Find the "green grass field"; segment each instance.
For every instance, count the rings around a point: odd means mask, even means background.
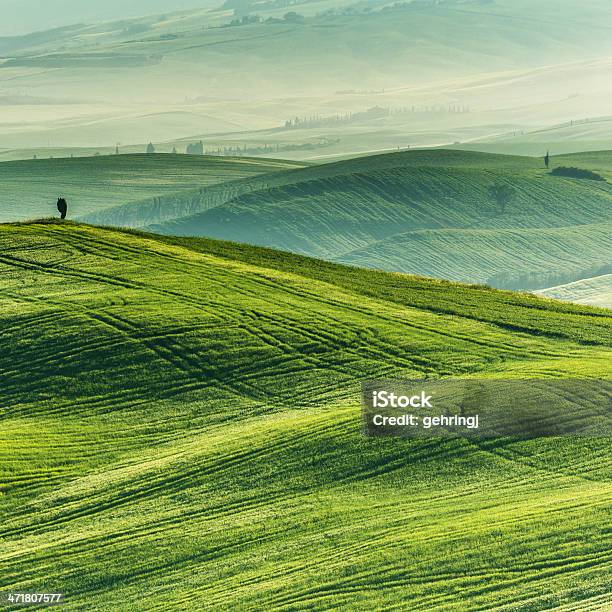
[[[205,157],[201,156],[157,154],[151,155],[129,155],[27,160],[0,163],[0,197],[3,203],[0,213],[0,222],[13,221],[50,216],[58,213],[55,207],[58,196],[64,196],[68,199],[71,215],[78,216],[149,197],[171,194],[181,190],[229,181],[290,168],[301,167],[299,163],[261,159]]]
[[[360,434],[359,382],[374,377],[610,377],[612,316],[607,311],[484,288],[352,268],[275,251],[201,239],[162,237],[58,222],[0,225],[0,370],[2,374],[0,468],[0,590],[65,592],[69,610],[283,610],[342,609],[479,610],[604,609],[610,606],[612,459],[608,440],[576,439],[467,441],[366,439]]]
[[[479,282],[504,288],[533,288],[550,286],[558,274],[582,279],[585,271],[603,266],[612,251],[612,222],[592,225],[580,225],[558,228],[531,228],[500,230],[484,229],[441,229],[419,230],[393,236],[368,247],[344,254],[338,261],[362,267],[392,270],[463,282]],[[525,274],[530,275],[532,287],[521,286]]]
[[[371,268],[410,273],[512,289],[540,289],[602,274],[610,259],[610,234],[612,191],[609,183],[553,177],[544,169],[542,159],[437,149],[376,155],[317,165],[278,160],[156,154],[37,160],[0,164],[0,174],[6,178],[0,189],[8,203],[0,219],[23,220],[39,215],[55,214],[55,196],[64,195],[69,200],[71,217],[95,224],[147,228],[164,235],[205,236],[261,245]],[[612,155],[610,151],[553,157],[553,166],[570,165],[594,170],[609,179],[612,175]],[[515,197],[503,212],[488,192],[491,185],[501,183],[514,187]]]

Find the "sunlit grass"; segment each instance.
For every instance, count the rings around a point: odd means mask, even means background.
[[[606,537],[612,495],[610,446],[606,440],[468,441],[365,439],[361,434],[359,383],[365,378],[441,376],[498,377],[609,376],[611,318],[608,312],[488,289],[346,267],[279,252],[200,239],[166,238],[66,223],[49,222],[0,226],[0,369],[2,373],[0,453],[0,589],[64,591],[68,609],[114,610],[399,608],[473,610],[505,605],[518,609],[539,609],[567,604],[582,608],[609,605],[610,552]]]

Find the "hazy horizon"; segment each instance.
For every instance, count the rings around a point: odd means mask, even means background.
[[[86,21],[93,24],[13,39],[0,38],[0,159],[46,154],[113,152],[119,142],[124,152],[139,151],[150,141],[161,149],[185,151],[190,141],[204,140],[206,150],[238,150],[255,155],[279,155],[294,159],[317,159],[410,147],[461,145],[503,152],[538,154],[553,145],[557,152],[612,148],[612,123],[600,119],[612,116],[609,75],[612,64],[612,41],[609,36],[612,6],[599,0],[576,5],[569,0],[532,4],[524,0],[421,2],[399,4],[382,0],[354,3],[349,0],[269,1],[233,0],[224,9],[172,14],[173,9],[219,7],[221,0],[161,0],[123,4],[115,0],[100,6],[69,0],[42,3],[31,0],[0,0],[5,31],[11,22],[24,29]],[[124,19],[110,23],[96,23],[108,19]]]

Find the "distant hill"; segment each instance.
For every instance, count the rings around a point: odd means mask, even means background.
[[[117,141],[127,144],[164,141],[180,142],[194,136],[203,137],[210,147],[286,147],[292,156],[318,158],[412,147],[501,140],[510,152],[513,135],[609,113],[611,40],[606,26],[612,19],[612,6],[601,1],[576,4],[575,0],[542,0],[537,3],[513,0],[458,0],[405,2],[322,0],[294,3],[266,1],[228,5],[222,11],[209,8],[216,3],[201,0],[199,10],[153,16],[149,13],[165,9],[167,1],[105,4],[64,0],[63,11],[55,0],[31,11],[33,0],[16,0],[5,13],[63,27],[24,36],[0,38],[0,87],[3,99],[0,146],[11,149],[111,146]],[[308,129],[312,117],[341,118],[354,115],[365,121]],[[113,15],[121,20],[94,24],[65,25]],[[24,108],[18,97],[26,95],[43,101]],[[371,117],[369,109],[387,109],[388,117]],[[301,120],[296,129],[284,130],[287,121]],[[176,9],[187,7],[193,0],[177,0]],[[298,19],[285,18],[286,13],[298,13]],[[594,130],[587,140],[599,139]],[[247,12],[252,20],[239,21]],[[534,145],[533,154],[544,154]]]
[[[475,282],[489,282],[497,286],[516,289],[549,287],[552,279],[565,278],[576,280],[581,271],[590,271],[609,263],[609,236],[612,213],[612,187],[606,182],[584,181],[552,176],[543,168],[543,160],[457,151],[427,150],[366,157],[261,176],[106,210],[84,218],[95,223],[147,227],[162,234],[205,236],[267,246],[362,266]],[[555,163],[571,163],[610,175],[610,154],[591,154],[555,159]],[[503,212],[488,190],[497,183],[512,186],[515,196]]]
[[[84,221],[101,224],[135,227],[140,227],[172,221],[182,225],[189,234],[195,233],[188,226],[198,221],[185,219],[226,203],[239,196],[307,182],[376,171],[386,172],[425,166],[430,167],[476,168],[485,167],[502,170],[531,169],[537,168],[539,161],[525,157],[493,155],[481,153],[439,150],[424,150],[359,157],[345,161],[301,167],[300,162],[286,162],[288,168],[294,168],[283,173],[282,168],[274,166],[280,171],[241,181],[226,182],[212,187],[206,186],[197,189],[185,190],[180,193],[167,194],[102,210],[81,216]],[[180,228],[171,228],[180,232]],[[267,160],[260,160],[261,165]]]
[[[541,290],[534,292],[544,297],[584,304],[608,308],[612,308],[612,274],[608,274],[586,279],[566,284]]]
[[[157,13],[169,12],[186,9],[221,6],[223,0],[132,0],[125,2],[118,0],[107,0],[103,3],[89,3],[78,0],[46,0],[42,3],[35,0],[0,0],[0,10],[4,16],[0,30],[0,36],[13,36],[80,23],[94,23],[113,20],[119,20]]]
[[[388,171],[370,171],[296,183],[242,195],[196,216],[177,220],[155,228],[164,233],[183,235],[203,235],[295,251],[320,257],[333,258],[401,233],[421,229],[466,228],[472,227],[497,229],[551,227],[601,222],[609,219],[612,190],[608,185],[583,187],[570,181],[553,177],[538,177],[485,170],[418,168],[402,168]],[[517,190],[516,200],[503,215],[497,203],[488,196],[488,188],[498,182],[514,185]]]
[[[3,203],[0,209],[0,221],[13,221],[56,215],[55,202],[60,195],[68,199],[70,217],[82,215],[155,195],[173,194],[178,190],[193,188],[197,185],[209,185],[289,168],[302,167],[299,163],[270,160],[239,159],[181,155],[156,154],[152,155],[141,154],[52,159],[40,159],[0,163],[0,198]]]
[[[276,251],[207,240],[135,234],[68,223],[0,225],[0,420],[1,590],[33,591],[52,576],[70,608],[112,610],[142,607],[167,610],[317,608],[363,610],[415,607],[493,608],[498,606],[609,608],[609,515],[611,452],[608,439],[373,440],[361,434],[360,382],[367,378],[476,377],[482,378],[607,377],[612,353],[612,319],[607,311],[482,288],[352,268]]]
[[[585,270],[604,266],[611,250],[612,222],[595,225],[579,225],[557,228],[537,228],[500,230],[484,229],[443,229],[421,230],[395,235],[365,248],[342,255],[337,260],[362,267],[384,269],[467,282],[485,283],[494,286],[518,289],[532,289],[549,286],[558,277],[582,275]]]
[[[602,116],[603,117],[579,118],[559,124],[518,133],[516,131],[499,135],[495,137],[457,145],[461,149],[520,155],[543,155],[547,150],[552,151],[554,155],[568,156],[584,151],[609,151],[612,147],[612,117]]]

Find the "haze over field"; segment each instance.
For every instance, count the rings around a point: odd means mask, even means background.
[[[7,202],[0,219],[12,221],[50,214],[56,190],[69,198],[71,214],[92,222],[150,228],[158,232],[208,236],[254,243],[358,265],[520,289],[539,289],[608,274],[609,188],[605,185],[549,177],[539,159],[473,157],[465,169],[461,156],[369,158],[340,167],[330,161],[424,146],[541,156],[551,150],[554,166],[575,164],[611,177],[608,154],[566,158],[561,153],[612,149],[612,4],[599,0],[578,4],[571,0],[544,0],[535,5],[525,0],[423,0],[411,2],[320,0],[167,2],[95,5],[56,0],[35,10],[29,0],[18,5],[0,4],[3,13],[32,31],[45,15],[61,28],[0,39],[0,160],[30,159],[1,169],[1,191]],[[487,195],[492,184],[502,182],[518,191],[513,205],[502,214]],[[324,164],[293,174],[289,161],[257,166],[254,157]],[[157,153],[190,152],[192,156],[134,157],[114,155],[143,153],[149,144]],[[93,162],[57,162],[46,157],[89,157],[104,154]],[[224,167],[201,154],[244,159]]]
[[[460,0],[393,3],[377,0],[355,4],[334,0],[243,2],[192,2],[196,10],[174,13],[168,11],[189,8],[189,2],[130,4],[45,3],[35,12],[30,2],[0,4],[1,15],[23,22],[25,29],[35,28],[33,19],[53,14],[62,29],[0,40],[0,158],[31,157],[32,152],[60,155],[75,147],[113,152],[119,142],[123,152],[140,151],[152,140],[160,151],[184,150],[188,143],[201,138],[209,151],[229,149],[255,155],[324,160],[336,156],[409,146],[450,144],[541,155],[552,144],[556,152],[612,148],[612,131],[599,120],[611,115],[612,5],[604,1],[545,0],[536,4],[522,0],[471,1]],[[128,19],[129,15],[157,10],[165,14]],[[90,25],[69,25],[84,20]],[[121,21],[98,23],[116,17]]]

